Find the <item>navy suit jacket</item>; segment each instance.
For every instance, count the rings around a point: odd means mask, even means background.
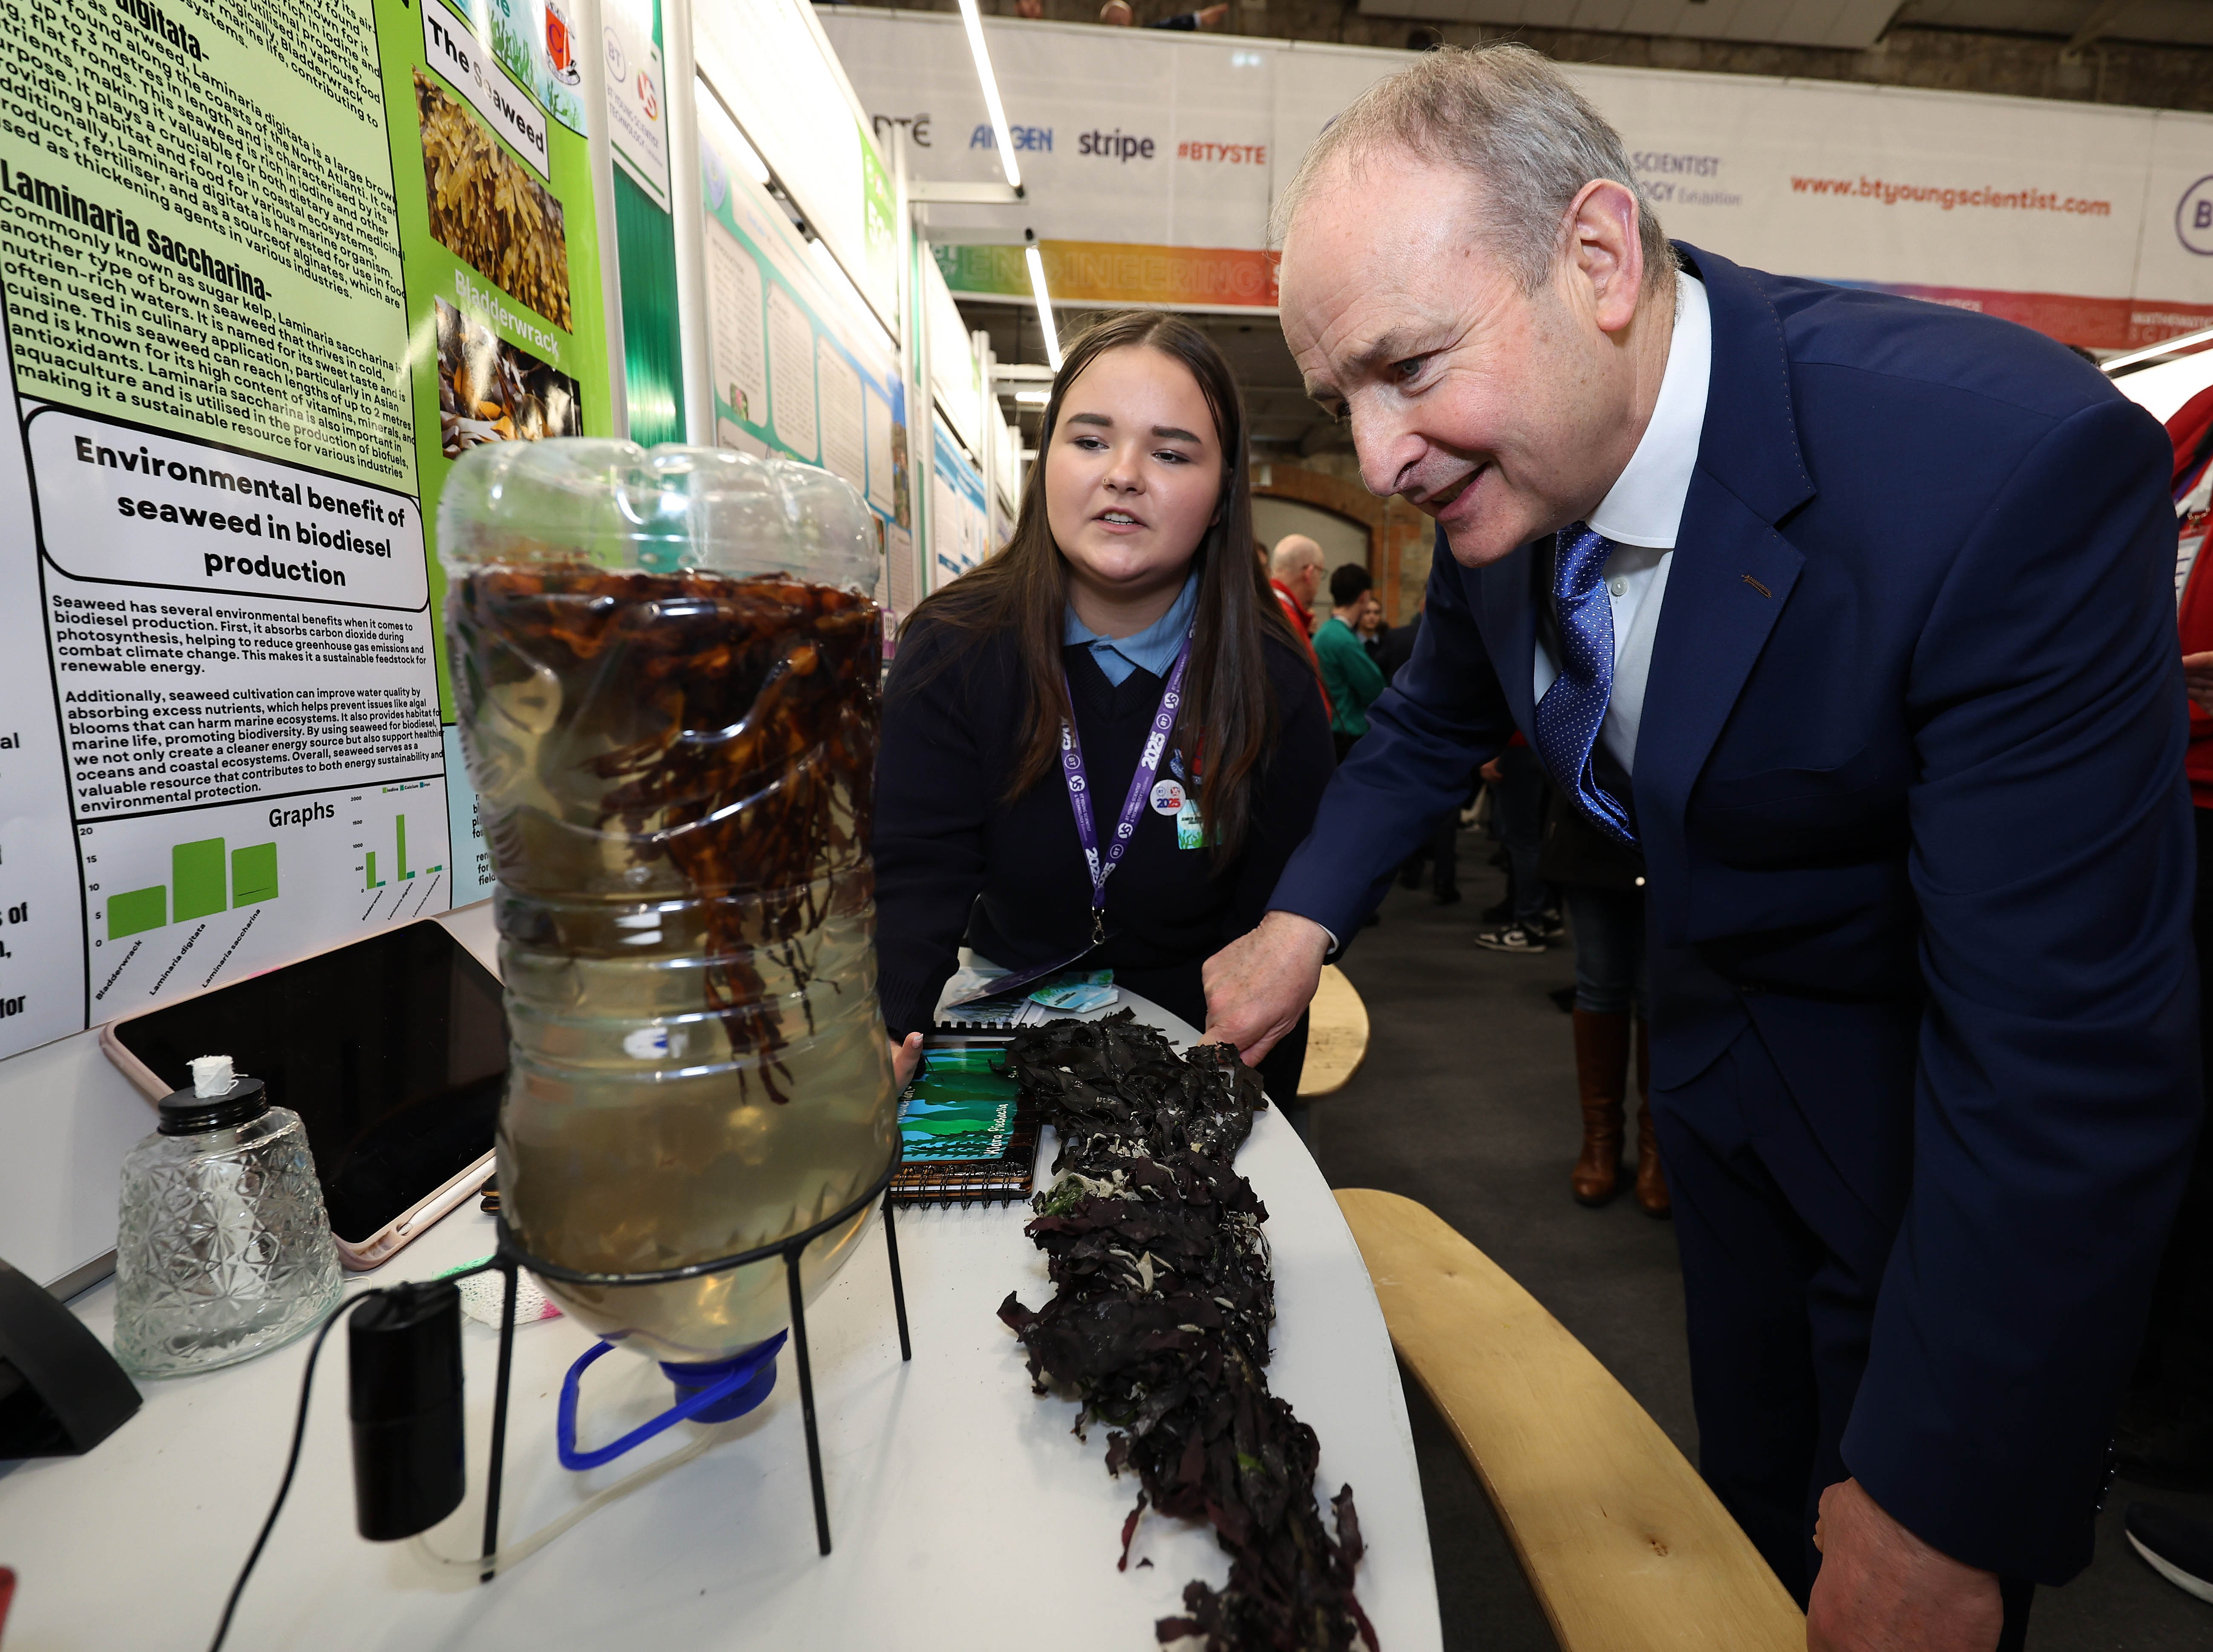
[[[1956,1558],[2012,1575],[2060,1582],[2087,1563],[2110,1434],[2201,1110],[2190,914],[2195,869],[2174,600],[2169,448],[2159,426],[2080,359],[2027,330],[1954,309],[1759,273],[1680,246],[1709,293],[1714,343],[1708,409],[1654,647],[1632,785],[1649,873],[1655,1086],[1682,1086],[1755,1027],[1801,1110],[1893,1241],[1844,1458],[1891,1515]],[[1541,557],[1529,546],[1478,570],[1454,563],[1440,538],[1420,637],[1270,902],[1350,936],[1404,858],[1516,726],[1529,730]]]

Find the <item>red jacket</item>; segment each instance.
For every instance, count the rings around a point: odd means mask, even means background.
[[[1270,582],[1286,616],[1305,648],[1325,704],[1334,717],[1334,710],[1311,640],[1313,618],[1310,611],[1280,582],[1271,578]]]
[[[2200,552],[2205,545],[2209,519],[2208,501],[2199,494],[2213,472],[2213,388],[2208,388],[2187,402],[2166,425],[2175,452],[2172,488],[2179,518],[2177,570],[2179,640],[2184,655],[2213,650],[2213,576]],[[2186,763],[2195,805],[2213,808],[2213,718],[2193,703],[2190,710],[2190,740]]]

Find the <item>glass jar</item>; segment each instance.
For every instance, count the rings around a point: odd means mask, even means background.
[[[339,1299],[343,1276],[302,1122],[292,1111],[271,1105],[261,1080],[230,1075],[228,1058],[203,1058],[211,1075],[162,1102],[160,1127],[128,1154],[123,1169],[117,1257],[116,1356],[128,1371],[146,1378],[180,1375],[230,1365],[275,1348],[314,1326]]]

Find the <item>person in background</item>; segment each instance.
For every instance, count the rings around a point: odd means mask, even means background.
[[[1413,613],[1405,624],[1387,628],[1376,655],[1378,667],[1383,673],[1387,685],[1411,659],[1420,631],[1426,594],[1425,589],[1416,600]]]
[[[1387,680],[1361,643],[1356,625],[1373,582],[1366,568],[1346,563],[1329,576],[1332,612],[1316,631],[1314,647],[1332,712],[1331,725],[1339,763],[1367,729],[1366,708],[1383,690]]]
[[[1310,638],[1315,628],[1313,604],[1320,589],[1326,559],[1319,544],[1305,535],[1292,533],[1278,541],[1269,558],[1271,587],[1284,615],[1303,643],[1326,712],[1331,710],[1328,692]]]
[[[1517,731],[1508,746],[1479,768],[1478,776],[1491,789],[1492,826],[1505,856],[1509,887],[1504,899],[1481,915],[1491,926],[1477,931],[1476,944],[1491,950],[1517,954],[1541,954],[1563,934],[1558,892],[1543,877],[1540,863],[1546,811],[1547,783],[1542,763]]]
[[[1325,713],[1302,640],[1293,634],[1253,558],[1245,415],[1232,370],[1204,333],[1168,314],[1125,314],[1102,321],[1071,342],[1052,387],[1012,538],[1004,550],[922,601],[905,623],[885,696],[875,826],[879,997],[906,1073],[962,947],[1016,972],[1064,966],[1113,970],[1115,981],[1198,1025],[1204,1015],[1199,967],[1206,955],[1254,924],[1289,852],[1308,830],[1333,765]],[[1271,1099],[1294,1106],[1306,1039],[1303,1028],[1260,1068]]]
[[[1364,649],[1380,669],[1392,628],[1386,621],[1380,596],[1372,588],[1363,598],[1355,628]]]
[[[1271,557],[1271,584],[1284,613],[1302,637],[1310,638],[1315,629],[1314,606],[1322,587],[1326,558],[1318,543],[1304,534],[1292,533],[1277,541]]]
[[[1662,1219],[1672,1214],[1649,1105],[1649,1017],[1645,942],[1644,870],[1641,856],[1603,833],[1572,808],[1554,808],[1545,832],[1539,874],[1564,893],[1575,955],[1574,1047],[1584,1140],[1570,1181],[1573,1198],[1589,1207],[1603,1206],[1618,1193],[1632,1046],[1638,1104],[1635,1199],[1644,1214]]]

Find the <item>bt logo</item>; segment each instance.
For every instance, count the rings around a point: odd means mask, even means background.
[[[2198,255],[2213,256],[2213,174],[2197,180],[2183,195],[2176,209],[2175,229],[2184,247]]]

